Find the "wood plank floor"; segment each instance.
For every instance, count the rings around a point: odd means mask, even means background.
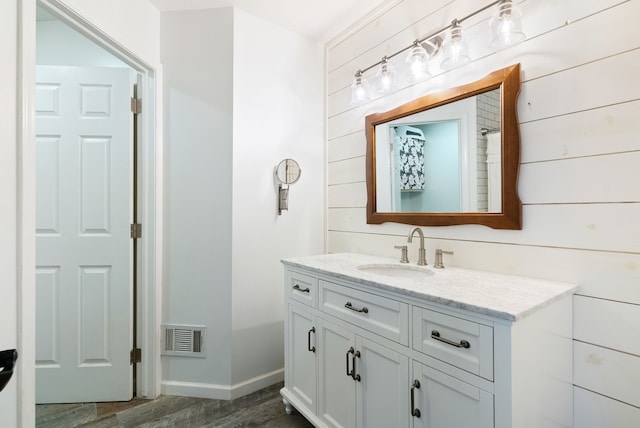
[[[61,428],[84,427],[98,428],[125,427],[178,427],[182,428],[209,427],[239,428],[245,427],[286,428],[309,428],[313,426],[299,414],[286,415],[279,391],[283,385],[279,383],[236,400],[218,400],[171,396],[162,396],[154,400],[135,399],[129,402],[105,403],[45,404],[36,406],[36,428]]]

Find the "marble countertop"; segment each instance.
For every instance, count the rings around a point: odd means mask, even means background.
[[[339,279],[344,279],[365,286],[389,291],[511,321],[516,321],[561,298],[575,292],[576,285],[566,283],[452,267],[437,269],[430,266],[418,267],[413,263],[406,265],[392,259],[355,253],[338,253],[285,259],[281,261],[287,266],[307,269],[314,272],[332,275]],[[377,265],[393,267],[405,267],[410,266],[413,271],[419,269],[429,272],[424,279],[405,278],[385,276],[357,269],[364,265]]]

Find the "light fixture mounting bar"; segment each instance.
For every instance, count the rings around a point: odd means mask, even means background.
[[[495,0],[487,5],[474,11],[460,19],[454,19],[452,23],[422,38],[415,40],[420,44],[431,39],[452,28],[455,22],[459,24],[472,17],[505,1],[506,0]],[[385,59],[389,60],[397,56],[413,47],[413,43],[392,54],[383,56],[383,59],[367,67],[359,69],[356,75],[360,74],[360,76],[373,68],[382,64]]]

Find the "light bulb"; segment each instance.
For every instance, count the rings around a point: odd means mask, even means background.
[[[390,64],[388,59],[385,55],[383,58],[376,76],[378,84],[377,91],[380,93],[388,93],[396,89],[397,85],[397,80],[395,68]]]
[[[410,82],[418,82],[431,77],[428,68],[429,55],[426,49],[416,40],[410,50],[406,59],[409,69],[409,73],[406,79]]]
[[[521,11],[513,5],[512,0],[503,0],[499,3],[497,11],[494,14],[490,22],[491,30],[491,35],[490,48],[494,50],[498,50],[524,41],[526,37],[522,31],[521,20]]]
[[[362,77],[362,72],[358,70],[352,83],[351,88],[351,105],[362,105],[370,100],[370,93],[369,86],[367,80]]]
[[[451,32],[449,37],[444,44],[444,57],[440,67],[446,70],[461,66],[470,62],[470,57],[468,53],[468,44],[458,21],[454,20],[452,24]]]

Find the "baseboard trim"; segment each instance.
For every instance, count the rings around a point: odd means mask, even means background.
[[[228,400],[238,398],[274,384],[283,381],[284,377],[284,368],[268,373],[264,374],[234,385],[225,385],[191,382],[169,381],[162,381],[161,389],[163,395],[183,396],[214,399]]]

